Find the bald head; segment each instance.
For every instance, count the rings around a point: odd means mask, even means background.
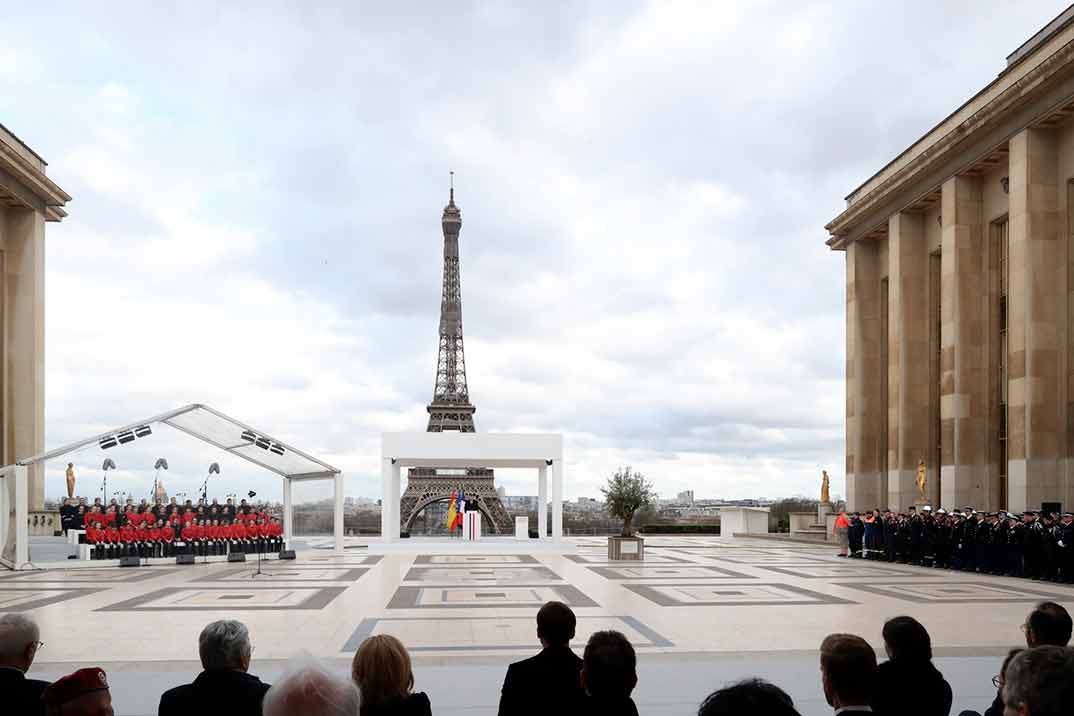
[[[0,666],[16,668],[24,672],[28,670],[32,664],[39,642],[39,630],[36,624],[28,615],[21,613],[8,613],[0,616]]]
[[[264,697],[262,709],[263,716],[303,716],[307,714],[320,714],[324,716],[358,716],[360,701],[358,688],[350,678],[332,674],[318,663],[310,661],[293,668],[274,684]]]

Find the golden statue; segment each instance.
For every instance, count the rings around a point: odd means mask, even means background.
[[[830,504],[829,483],[829,477],[826,470],[822,470],[822,480],[820,498],[820,502],[823,504]]]
[[[920,460],[917,469],[916,480],[916,484],[919,495],[918,504],[924,504],[928,502],[928,499],[926,494],[927,480],[927,466],[924,460]]]
[[[75,481],[76,480],[73,465],[73,463],[68,463],[66,471],[66,483],[68,498],[74,497]]]

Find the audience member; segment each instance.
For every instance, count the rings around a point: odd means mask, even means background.
[[[318,663],[311,661],[292,668],[265,694],[263,705],[263,716],[355,716],[359,714],[360,700],[358,687],[350,680],[331,673]]]
[[[93,667],[81,669],[50,684],[41,694],[41,701],[45,709],[46,716],[114,716],[108,682],[106,674],[102,669]]]
[[[262,700],[270,686],[248,672],[252,653],[252,648],[247,627],[239,621],[222,620],[210,623],[201,632],[199,638],[199,654],[203,670],[192,683],[179,686],[166,691],[161,697],[157,716],[262,716]]]
[[[509,665],[502,687],[498,716],[526,716],[575,710],[585,695],[580,685],[579,677],[583,661],[570,649],[569,642],[575,637],[576,617],[568,606],[560,602],[553,601],[545,604],[537,613],[537,637],[543,650],[532,657]]]
[[[352,663],[352,679],[362,692],[361,716],[431,716],[431,705],[428,696],[423,692],[413,693],[414,679],[409,655],[404,645],[396,638],[390,635],[375,635],[366,639],[357,650]]]
[[[952,689],[932,662],[931,640],[926,628],[912,617],[900,616],[886,621],[882,632],[888,659],[877,668],[872,704],[874,711],[879,714],[894,716],[913,713],[923,716],[948,716],[952,705]]]
[[[748,714],[755,714],[759,716],[799,716],[789,695],[777,686],[760,679],[747,679],[723,688],[712,693],[701,704],[698,711],[698,716],[742,716]]]
[[[637,683],[636,654],[630,642],[619,631],[596,631],[590,638],[584,651],[580,681],[587,695],[580,703],[577,713],[589,716],[600,716],[604,714],[619,716],[638,716],[638,711],[630,696]]]
[[[25,675],[30,668],[40,645],[38,626],[29,616],[19,613],[9,613],[0,617],[0,694],[3,694],[3,702],[14,707],[15,713],[33,716],[45,713],[40,699],[42,691],[50,684],[46,681],[27,679]]]
[[[1074,649],[1064,646],[1045,645],[1026,650],[1016,655],[1007,667],[1002,692],[1008,716],[1058,716],[1070,714],[1074,700]]]
[[[1072,629],[1071,617],[1064,607],[1053,602],[1042,602],[1035,607],[1022,626],[1027,647],[1031,649],[1043,645],[1066,646],[1071,639]],[[1005,709],[1001,686],[997,684],[997,694],[993,702],[983,716],[1003,716]],[[1008,655],[1008,661],[1012,658]]]
[[[1070,642],[1072,634],[1072,621],[1071,617],[1065,608],[1053,602],[1042,602],[1029,614],[1023,627],[1027,646],[1031,648],[1044,645],[1065,646]]]
[[[823,689],[827,702],[839,714],[850,712],[871,712],[873,688],[877,666],[875,651],[864,639],[856,635],[836,633],[825,637],[820,648],[820,661]]]

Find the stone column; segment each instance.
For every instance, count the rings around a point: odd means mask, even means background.
[[[0,215],[4,219],[3,240],[3,304],[2,308],[3,348],[7,364],[4,368],[2,391],[3,449],[2,462],[9,465],[17,459],[31,457],[44,451],[44,300],[45,222],[42,214],[28,209],[9,209]],[[36,464],[29,467],[29,510],[38,510],[44,507],[44,465]]]
[[[919,497],[915,482],[918,462],[929,457],[929,402],[930,378],[929,351],[928,252],[925,239],[923,214],[900,212],[889,219],[888,241],[889,319],[889,413],[888,420],[889,440],[887,507],[893,510],[905,509]],[[931,499],[935,505],[939,487],[935,474],[930,481]]]
[[[967,505],[989,508],[989,449],[988,417],[990,404],[997,399],[989,385],[988,321],[992,318],[988,277],[987,247],[983,230],[981,185],[978,177],[955,176],[942,184],[941,331],[941,387],[940,392],[941,448],[940,505],[949,508]]]
[[[846,466],[847,504],[850,510],[868,509],[877,506],[886,495],[882,494],[879,471],[880,463],[878,452],[880,432],[884,427],[884,416],[880,415],[880,384],[879,255],[877,242],[855,241],[846,249],[847,385],[847,462]]]
[[[1012,511],[1040,507],[1042,501],[1060,500],[1059,455],[1061,429],[1059,348],[1062,329],[1063,282],[1058,209],[1058,149],[1055,133],[1049,130],[1025,129],[1010,140],[1009,217],[1008,357],[1009,365],[1008,434],[1008,506]]]

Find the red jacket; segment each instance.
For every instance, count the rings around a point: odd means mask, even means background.
[[[175,538],[175,533],[173,527],[167,526],[160,530],[161,534],[161,540],[166,543],[171,543]]]
[[[90,527],[86,529],[86,537],[88,543],[95,544],[105,541],[103,531],[95,527]]]
[[[183,541],[188,542],[197,539],[196,534],[196,530],[195,526],[191,525],[187,525],[182,529],[180,534]]]
[[[136,527],[134,531],[136,540],[140,542],[145,542],[149,540],[149,532],[143,524]]]
[[[106,536],[106,540],[110,543],[119,543],[121,540],[120,530],[114,526],[110,526],[105,530]]]
[[[127,525],[120,529],[120,537],[122,541],[129,544],[136,541],[136,536],[135,529],[129,525]]]
[[[162,530],[157,527],[153,527],[148,530],[148,537],[150,541],[157,542],[161,540],[161,536]]]

